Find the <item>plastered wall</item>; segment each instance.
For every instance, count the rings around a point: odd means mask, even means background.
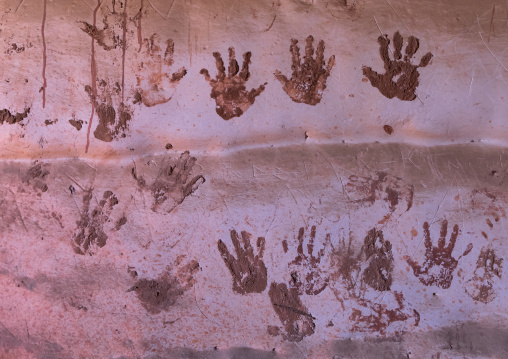
[[[507,255],[507,130],[505,118],[507,4],[487,1],[264,1],[128,0],[36,1],[2,1],[0,20],[0,289],[0,358],[425,358],[508,358],[505,259]]]

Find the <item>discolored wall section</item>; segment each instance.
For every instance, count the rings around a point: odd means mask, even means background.
[[[506,256],[507,169],[505,103],[507,4],[485,1],[410,2],[394,1],[236,1],[158,0],[3,1],[0,19],[0,157],[0,358],[198,358],[508,358],[505,260]]]

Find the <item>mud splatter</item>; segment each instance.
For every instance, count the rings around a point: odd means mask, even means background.
[[[8,124],[14,124],[18,123],[22,126],[25,126],[21,122],[27,117],[30,112],[30,108],[26,108],[23,113],[19,113],[13,114],[7,109],[4,109],[0,110],[0,125],[4,123],[4,122]]]
[[[93,189],[90,188],[84,192],[82,201],[83,205],[80,218],[77,222],[77,228],[74,233],[71,242],[73,248],[76,253],[82,255],[88,254],[93,256],[98,249],[105,246],[108,238],[106,224],[110,222],[110,217],[114,207],[119,203],[117,198],[112,191],[105,191],[102,198],[96,206],[92,209],[91,203],[93,196]]]
[[[184,256],[180,256],[175,264],[179,267],[175,270],[169,265],[161,276],[156,279],[139,279],[127,292],[135,291],[138,298],[144,308],[151,314],[157,314],[163,311],[168,311],[186,291],[190,289],[195,283],[193,276],[199,269],[199,263],[193,260],[182,266]]]
[[[269,295],[272,305],[284,328],[282,335],[284,339],[293,342],[299,342],[305,337],[314,334],[315,325],[313,316],[309,313],[307,308],[303,304],[300,299],[296,288],[288,288],[285,283],[280,284],[272,282],[269,291]],[[281,329],[275,326],[268,327],[268,333],[272,335],[280,335]]]
[[[448,221],[443,219],[442,223],[440,235],[437,246],[433,246],[430,236],[429,223],[425,222],[423,225],[426,251],[425,252],[425,260],[423,265],[419,265],[412,259],[407,256],[404,257],[408,264],[412,267],[414,275],[419,278],[420,282],[427,286],[434,285],[444,289],[450,288],[453,278],[453,273],[457,266],[460,259],[469,254],[473,247],[472,243],[469,244],[463,254],[456,260],[452,255],[459,232],[459,226],[455,225],[451,234],[448,246],[445,246],[445,242],[447,233]]]
[[[29,185],[31,185],[34,190],[40,192],[44,192],[48,191],[48,186],[46,182],[46,178],[50,173],[48,164],[39,162],[36,161],[28,170],[22,177],[23,182]]]
[[[13,43],[6,49],[5,53],[9,55],[16,53],[17,54],[24,52],[26,49],[34,47],[33,46],[31,42],[26,43],[28,44],[17,45],[19,44]]]
[[[264,91],[266,83],[257,89],[251,89],[248,93],[245,86],[250,76],[249,67],[251,56],[251,52],[244,53],[242,67],[241,71],[235,57],[235,51],[233,47],[229,47],[229,59],[228,74],[226,77],[224,62],[219,52],[214,52],[213,55],[216,60],[216,64],[218,72],[215,79],[212,79],[207,69],[203,68],[200,72],[209,83],[212,88],[210,96],[216,103],[216,113],[226,121],[234,117],[239,117],[245,113],[250,106],[254,104],[256,98]]]
[[[359,301],[361,308],[353,308],[353,311],[349,319],[353,322],[352,331],[365,332],[371,332],[378,333],[382,335],[386,335],[386,330],[389,325],[395,322],[403,322],[412,317],[415,319],[414,325],[418,327],[420,319],[420,314],[415,310],[411,313],[405,312],[404,299],[403,294],[399,292],[393,292],[397,305],[395,308],[391,309],[385,304],[371,303],[373,302],[363,299]]]
[[[314,49],[313,44],[314,38],[309,35],[306,40],[306,46],[303,64],[300,57],[300,50],[297,44],[299,40],[291,39],[290,51],[292,55],[292,68],[293,72],[290,80],[278,70],[275,71],[275,76],[282,84],[284,90],[295,103],[303,103],[315,106],[321,101],[322,95],[326,87],[326,82],[335,63],[335,56],[333,55],[329,58],[327,66],[325,62],[324,57],[325,44],[323,40],[319,41],[316,52],[316,56],[314,59]]]
[[[159,44],[159,37],[154,33],[149,39],[144,39],[143,43],[145,50],[141,55],[145,58],[139,62],[136,76],[137,80],[137,87],[136,94],[140,94],[138,99],[135,95],[135,103],[141,101],[145,106],[150,107],[157,105],[166,103],[171,100],[176,86],[187,73],[187,71],[184,66],[170,76],[170,69],[174,62],[174,43],[172,39],[168,39],[165,43],[166,47],[164,51]]]
[[[197,160],[195,157],[191,157],[189,151],[185,151],[176,161],[167,161],[162,163],[160,172],[157,177],[151,185],[147,185],[146,180],[141,176],[137,174],[136,168],[132,168],[132,174],[138,185],[142,189],[147,189],[151,192],[153,199],[152,211],[156,212],[160,211],[169,213],[200,187],[205,181],[204,175],[197,175],[191,178],[191,172]]]
[[[433,56],[430,51],[422,57],[419,65],[413,65],[411,61],[419,47],[419,39],[413,36],[409,37],[403,61],[402,56],[403,38],[397,30],[393,37],[394,44],[393,61],[389,55],[389,47],[390,41],[387,35],[379,36],[378,41],[380,48],[380,56],[384,63],[385,73],[381,74],[374,71],[369,67],[363,66],[363,73],[369,80],[372,86],[377,88],[384,96],[390,99],[396,97],[404,101],[411,101],[417,98],[416,89],[419,84],[419,75],[418,68],[426,67],[430,62]]]
[[[253,246],[250,244],[252,235],[245,231],[241,231],[242,245],[237,232],[234,229],[230,231],[231,240],[236,251],[237,259],[231,254],[223,241],[219,239],[218,248],[220,253],[233,278],[233,291],[240,294],[255,293],[261,293],[267,288],[267,269],[263,261],[263,257],[265,246],[265,237],[258,237],[256,244],[258,254],[254,255]]]
[[[494,288],[497,283],[494,283],[502,278],[503,258],[498,257],[494,250],[489,246],[482,248],[482,249],[477,261],[476,268],[473,277],[466,283],[466,291],[470,297],[477,301],[482,302],[486,304],[491,302],[497,297],[497,293]]]
[[[79,131],[80,131],[83,125],[83,121],[82,120],[78,120],[72,119],[68,121],[68,122]]]
[[[323,248],[318,251],[316,255],[314,255],[314,243],[316,235],[316,226],[312,226],[311,229],[310,237],[307,244],[307,253],[304,253],[303,244],[305,231],[304,227],[299,228],[297,254],[295,258],[288,266],[291,272],[292,281],[288,284],[290,288],[295,288],[299,294],[316,295],[322,292],[327,287],[329,280],[329,276],[324,274],[320,267],[321,260],[325,252],[325,245],[330,242],[330,234],[326,234],[323,244]],[[285,250],[287,253],[287,244]]]
[[[348,198],[354,203],[372,205],[378,200],[383,200],[389,205],[389,213],[383,220],[384,223],[398,207],[402,203],[406,204],[404,211],[408,211],[412,208],[414,196],[414,187],[405,184],[402,178],[392,176],[382,171],[377,171],[372,177],[361,177],[354,175],[350,176],[345,187],[347,192]]]
[[[364,244],[361,252],[367,265],[362,274],[362,281],[374,289],[380,291],[390,291],[392,282],[393,263],[392,245],[388,240],[384,240],[382,231],[373,228],[368,233],[364,240]]]
[[[388,135],[392,135],[394,131],[392,126],[386,125],[385,126],[384,124],[383,129]]]

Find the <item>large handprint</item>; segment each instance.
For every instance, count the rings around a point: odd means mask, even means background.
[[[300,50],[297,44],[298,40],[292,38],[290,49],[292,56],[292,68],[293,72],[290,80],[278,70],[275,71],[275,76],[283,85],[284,90],[294,102],[312,105],[317,105],[321,100],[323,92],[326,87],[326,82],[335,63],[335,55],[331,56],[326,67],[324,56],[324,41],[321,40],[318,44],[315,58],[314,59],[313,36],[308,36],[306,40],[306,45],[304,61],[305,62],[301,63]]]
[[[410,35],[405,51],[404,59],[402,60],[402,56],[403,38],[397,30],[393,37],[394,44],[393,61],[389,55],[389,47],[390,41],[386,35],[378,37],[378,42],[380,45],[380,55],[384,63],[385,74],[380,74],[374,71],[369,67],[363,66],[363,74],[370,80],[371,84],[375,87],[386,97],[390,99],[395,97],[405,101],[413,101],[416,97],[416,89],[419,83],[419,75],[418,68],[426,67],[432,58],[432,53],[429,52],[422,57],[419,65],[413,65],[410,60],[418,50],[419,46],[419,39]]]
[[[243,56],[244,59],[241,71],[235,57],[235,51],[233,47],[229,47],[229,59],[228,74],[226,77],[224,62],[219,52],[214,52],[213,55],[216,60],[216,64],[218,72],[216,79],[212,79],[207,69],[203,68],[200,72],[209,83],[212,88],[210,96],[216,101],[216,113],[225,120],[228,120],[234,117],[239,117],[255,102],[255,98],[264,91],[266,83],[258,88],[247,91],[245,85],[250,76],[249,67],[251,52],[246,52]]]
[[[415,276],[426,286],[435,285],[444,289],[449,288],[453,279],[453,272],[456,268],[460,259],[470,253],[473,247],[471,242],[461,256],[456,260],[452,255],[459,232],[459,226],[455,225],[452,232],[448,246],[444,246],[447,233],[447,228],[448,224],[447,220],[443,220],[441,228],[440,236],[437,247],[433,246],[430,236],[429,223],[425,222],[423,226],[425,239],[425,260],[423,265],[419,265],[407,256],[404,257],[413,270]]]
[[[233,291],[240,294],[255,293],[261,293],[266,289],[267,283],[267,269],[262,259],[265,246],[265,238],[258,237],[257,242],[258,254],[254,255],[253,249],[250,243],[251,235],[245,231],[241,232],[243,247],[240,243],[238,234],[234,229],[230,231],[231,240],[238,258],[236,258],[231,254],[223,241],[219,239],[218,248],[220,253],[233,278]]]
[[[328,286],[329,277],[324,275],[320,269],[319,265],[324,254],[324,247],[314,256],[314,243],[316,235],[316,226],[312,226],[311,231],[310,238],[307,245],[307,254],[304,253],[303,245],[305,229],[302,226],[299,230],[298,239],[297,255],[293,261],[289,265],[291,272],[291,281],[289,284],[291,288],[296,288],[299,294],[316,295],[323,291]],[[327,234],[324,243],[325,244],[330,243],[330,234]]]
[[[174,63],[173,57],[174,53],[174,43],[172,39],[169,39],[165,42],[166,46],[164,53],[159,45],[157,35],[153,34],[149,39],[144,39],[143,43],[145,48],[145,53],[141,53],[144,57],[139,63],[136,76],[137,80],[137,87],[136,102],[141,101],[145,106],[149,107],[165,103],[171,100],[174,88],[186,74],[187,70],[183,67],[170,76],[169,69]]]

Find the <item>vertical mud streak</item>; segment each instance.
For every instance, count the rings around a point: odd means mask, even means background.
[[[138,18],[137,34],[139,47],[138,52],[138,54],[141,50],[142,46],[142,13],[144,5],[144,0],[141,0],[140,4],[140,8]]]
[[[95,109],[95,103],[97,96],[97,89],[96,82],[97,72],[95,58],[95,48],[94,39],[92,36],[91,41],[91,85],[93,98],[91,99],[92,107],[91,114],[87,131],[87,141],[85,151],[86,154],[89,148],[90,140],[90,135]],[[102,0],[97,0],[97,5],[93,13],[93,24],[94,28],[96,27],[97,17],[97,13],[101,5]]]
[[[125,78],[125,66],[126,48],[126,44],[127,22],[127,0],[125,0],[122,24],[123,31],[122,44],[122,105],[124,102],[124,98]]]
[[[46,50],[45,31],[46,13],[47,4],[47,0],[44,0],[43,5],[43,16],[42,20],[41,33],[43,45],[43,56],[42,75],[43,81],[42,92],[43,104],[43,108],[45,108],[46,98],[46,89],[47,85],[46,76],[46,63],[47,59]]]

